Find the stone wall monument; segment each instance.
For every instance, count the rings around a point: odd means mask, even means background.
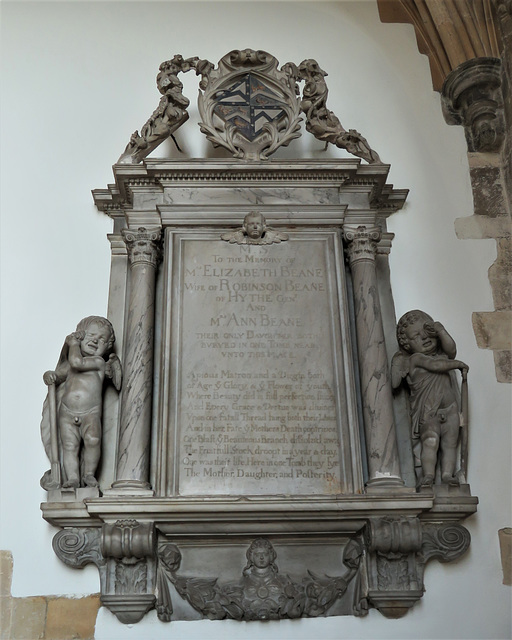
[[[42,504],[43,518],[60,528],[52,546],[60,559],[74,568],[93,562],[99,569],[102,602],[124,623],[135,623],[154,607],[162,621],[201,618],[251,620],[365,614],[373,606],[389,617],[401,617],[423,595],[423,570],[428,559],[453,560],[465,553],[471,540],[461,522],[477,509],[467,481],[467,420],[456,382],[448,405],[440,403],[435,425],[449,424],[450,432],[429,459],[420,427],[422,477],[418,485],[414,470],[418,444],[407,408],[417,417],[413,388],[424,369],[448,393],[445,379],[430,369],[468,369],[455,358],[447,330],[422,316],[421,328],[436,350],[427,353],[410,328],[398,347],[388,265],[392,236],[386,229],[386,218],[403,206],[408,192],[386,184],[389,168],[358,131],[345,129],[327,105],[326,74],[314,60],[282,65],[268,52],[248,50],[227,53],[216,67],[205,59],[176,57],[162,64],[156,81],[163,98],[140,132],[135,131],[114,169],[115,184],[93,191],[96,206],[113,220],[109,319],[116,333],[115,353],[105,360],[108,348],[81,347],[82,334],[68,337],[68,374],[44,375],[60,407],[69,370],[74,372],[75,459],[88,452],[80,401],[101,412],[101,457],[81,480],[69,482],[64,453],[70,449],[66,408],[53,424],[48,501]],[[213,143],[231,151],[233,159],[168,160],[146,156],[188,119],[179,73],[193,70],[200,76],[201,129]],[[349,152],[354,158],[330,160],[272,160],[268,156],[297,137],[304,114],[308,132]],[[438,458],[449,452],[451,463],[439,470]],[[103,386],[105,375],[114,380],[116,388]],[[411,393],[393,392],[404,383]]]

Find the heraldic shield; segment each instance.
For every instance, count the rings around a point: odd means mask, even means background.
[[[221,59],[216,70],[211,66],[201,69],[203,78],[198,103],[201,119],[201,129],[215,146],[221,146],[232,152],[235,157],[251,160],[265,159],[280,146],[285,146],[292,140],[300,136],[300,99],[295,79],[287,70],[279,69],[277,59],[264,51],[238,50],[228,54]]]

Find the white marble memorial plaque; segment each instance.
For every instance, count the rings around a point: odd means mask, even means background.
[[[169,359],[172,371],[169,389],[168,435],[167,442],[170,469],[168,491],[178,496],[221,495],[333,495],[349,492],[351,476],[350,433],[351,412],[344,372],[348,341],[340,321],[340,294],[344,298],[343,272],[336,268],[337,234],[333,231],[291,231],[287,241],[266,246],[231,244],[220,239],[220,233],[193,231],[172,234],[173,259],[168,260],[170,313],[173,322]]]

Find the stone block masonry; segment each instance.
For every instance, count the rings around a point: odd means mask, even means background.
[[[93,595],[81,598],[73,598],[53,596],[12,597],[11,590],[13,567],[13,558],[10,551],[0,551],[0,640],[93,640],[97,615],[100,605],[99,595]]]

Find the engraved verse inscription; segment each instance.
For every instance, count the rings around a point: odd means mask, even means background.
[[[286,244],[266,246],[230,245],[226,243],[192,239],[183,241],[180,270],[180,292],[179,368],[177,418],[180,427],[177,454],[179,494],[183,495],[316,494],[341,493],[339,426],[336,390],[338,386],[334,365],[336,292],[328,267],[328,243],[326,237],[295,238]]]

